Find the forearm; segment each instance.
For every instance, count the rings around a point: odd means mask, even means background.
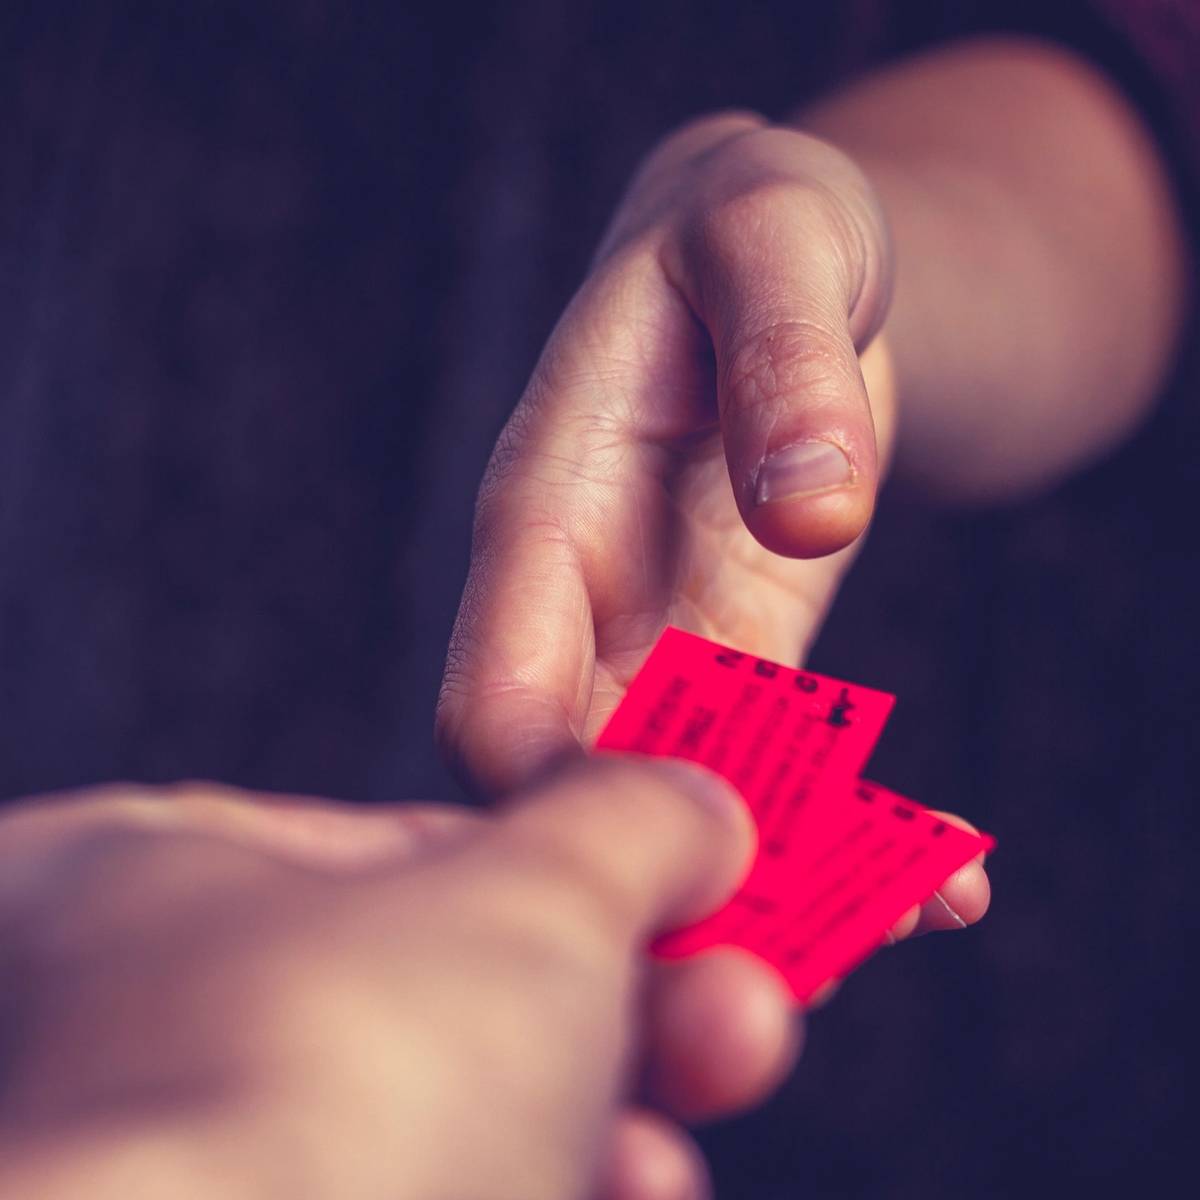
[[[962,44],[871,77],[800,115],[797,124],[845,149],[865,170],[883,198],[899,265],[886,331],[896,363],[900,409],[898,469],[943,495],[962,500],[987,500],[1037,487],[1108,448],[1135,424],[1151,404],[1170,363],[1185,302],[1185,250],[1181,225],[1157,149],[1134,111],[1110,83],[1067,53],[1029,43],[997,40]]]

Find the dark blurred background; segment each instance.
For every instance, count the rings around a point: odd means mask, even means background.
[[[1178,164],[1188,128],[1151,42],[1170,48],[1174,4],[1148,5],[1165,21],[1139,43],[1113,15],[1083,5],[552,3],[424,6],[284,0],[277,3],[3,5],[0,32],[0,798],[112,779],[199,777],[366,801],[454,793],[430,744],[432,701],[465,567],[473,492],[491,444],[638,157],[675,123],[714,106],[750,106],[775,115],[887,58],[978,29],[1027,29],[1066,39],[1109,66],[1137,98]],[[1119,454],[1046,497],[1002,513],[940,513],[893,494],[816,652],[815,667],[899,693],[900,703],[870,773],[931,805],[957,809],[998,834],[992,914],[980,928],[880,955],[813,1021],[803,1067],[767,1110],[706,1132],[722,1197],[899,1197],[1116,1194],[1168,1180],[1188,1163],[1184,1118],[1195,995],[1185,987],[1195,940],[1192,797],[1200,768],[1195,354],[1148,427]]]

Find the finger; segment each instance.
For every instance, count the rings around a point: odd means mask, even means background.
[[[779,974],[744,951],[725,947],[682,962],[661,964],[654,970],[647,1002],[644,1083],[647,1099],[688,1123],[728,1116],[763,1102],[794,1067],[803,1043],[803,1023]]]
[[[945,880],[930,899],[921,906],[919,917],[912,930],[912,935],[916,936],[931,932],[966,928],[982,919],[990,904],[990,883],[985,866],[986,852],[980,852],[976,857]],[[976,835],[979,829],[963,818],[953,813],[935,812],[931,815]]]
[[[696,198],[693,218],[684,224],[673,271],[712,338],[716,359],[718,400],[728,469],[740,512],[749,530],[767,549],[798,557],[820,556],[850,544],[864,529],[872,513],[880,468],[874,422],[857,355],[881,323],[888,292],[886,235],[881,215],[861,174],[837,150],[792,131],[768,128],[727,142],[713,153],[727,157],[727,168],[710,173],[715,183]],[[786,174],[779,164],[794,162],[800,155],[807,166],[804,174]]]
[[[746,872],[753,852],[754,830],[743,801],[723,779],[701,767],[678,761],[656,761],[606,754],[569,768],[513,806],[497,824],[493,860],[526,863],[544,879],[574,895],[589,893],[620,939],[634,941],[703,917],[728,899]]]
[[[913,936],[919,936],[932,932],[964,929],[977,922],[986,914],[990,901],[990,884],[985,867],[986,854],[982,852],[946,879],[928,900],[908,911],[890,930],[890,940],[894,943]],[[956,814],[931,811],[931,815],[973,834],[979,833],[975,826]]]
[[[663,277],[656,257],[631,255],[594,273],[564,315],[489,462],[477,504],[470,570],[448,655],[437,715],[438,740],[452,766],[467,785],[491,794],[512,792],[579,745],[588,716],[596,655],[622,649],[608,644],[616,624],[630,647],[641,650],[656,630],[678,552],[666,534],[670,513],[660,486],[672,455],[665,443],[694,431],[702,371],[695,361],[700,341],[693,315]]]
[[[946,880],[924,903],[909,910],[889,931],[891,945],[911,937],[921,936],[932,932],[962,930],[979,921],[986,912],[990,901],[990,884],[986,872],[980,863],[972,862],[961,868]]]
[[[457,776],[472,793],[501,796],[533,779],[557,759],[577,748],[586,712],[594,655],[592,618],[582,568],[566,530],[543,516],[542,506],[513,483],[509,492],[479,506],[468,578],[453,631],[437,705],[436,730],[440,748]],[[506,481],[497,481],[494,488],[511,487]]]
[[[985,915],[990,903],[990,883],[983,865],[973,861],[948,878],[927,902],[921,906],[919,917],[912,931],[914,936],[937,931],[963,929],[977,922]]]
[[[681,184],[701,161],[720,145],[767,126],[766,118],[750,111],[731,109],[698,117],[669,134],[646,158],[632,181],[627,194],[597,249],[594,261],[601,262],[621,247],[649,229],[669,210],[677,204]]]
[[[693,1140],[679,1127],[660,1115],[645,1110],[631,1109],[620,1114],[614,1124],[610,1150],[597,1186],[597,1200],[709,1200],[712,1190],[703,1156]]]

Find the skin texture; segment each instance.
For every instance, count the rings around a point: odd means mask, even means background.
[[[747,113],[722,113],[690,123],[653,150],[631,183],[584,282],[561,318],[497,446],[480,491],[470,571],[446,666],[436,726],[448,758],[471,787],[501,795],[596,736],[665,624],[675,624],[764,657],[801,664],[858,549],[890,462],[933,494],[964,502],[1000,499],[1043,487],[1114,443],[1144,414],[1169,363],[1184,307],[1185,247],[1165,172],[1139,119],[1108,81],[1068,53],[1033,43],[991,40],[954,46],[848,88],[785,127]],[[706,966],[704,987],[722,995],[722,1021],[754,1083],[689,1099],[660,1088],[687,1117],[713,1116],[758,1100],[789,1064],[798,1042],[759,1022],[775,982],[745,963]],[[790,447],[834,446],[847,462],[843,482],[781,491],[763,483]],[[947,885],[959,916],[978,917],[987,905],[987,878],[978,864]],[[685,970],[656,980],[675,1023],[689,1029],[697,984]],[[921,927],[959,927],[954,913],[926,908]]]
[[[168,791],[123,787],[20,804],[0,819],[0,962],[11,985],[6,989],[0,1117],[0,1194],[40,1196],[463,1196],[528,1200],[590,1197],[607,1174],[617,1195],[651,1195],[621,1163],[629,1145],[670,1146],[690,1195],[704,1187],[701,1160],[676,1128],[627,1105],[646,1023],[641,1019],[644,941],[656,931],[712,910],[734,887],[753,844],[742,806],[721,781],[694,767],[624,763],[611,759],[565,770],[524,795],[498,817],[424,805],[366,814],[313,801],[274,803],[201,783]],[[635,815],[643,833],[632,846],[626,834]]]

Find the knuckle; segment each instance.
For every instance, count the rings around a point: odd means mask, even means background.
[[[642,162],[631,191],[635,209],[654,212],[683,203],[698,180],[706,176],[709,162],[728,145],[749,137],[767,124],[765,118],[751,111],[732,109],[703,115],[678,127],[656,144]]]
[[[574,714],[557,695],[541,691],[520,675],[521,666],[491,652],[494,647],[478,622],[467,621],[452,637],[434,716],[434,737],[440,753],[465,785],[472,789],[507,790],[513,784],[502,764],[538,760],[542,750],[560,741],[564,730],[574,728]]]
[[[766,128],[721,142],[706,155],[703,179],[695,190],[693,215],[700,231],[719,236],[727,232],[758,228],[765,221],[814,232],[839,225],[845,218],[850,197],[857,192],[861,173],[841,152],[797,131]]]
[[[774,176],[744,181],[702,199],[685,226],[684,239],[689,250],[723,264],[740,259],[765,237],[774,237],[785,223],[790,224],[812,208],[811,190],[790,179]]]
[[[581,486],[596,494],[611,493],[615,479],[635,451],[630,438],[627,411],[634,407],[624,395],[621,383],[624,367],[597,367],[585,377],[564,381],[561,391],[605,394],[606,402],[564,403],[549,424],[535,417],[524,401],[512,415],[495,446],[476,499],[472,560],[489,554],[501,530],[518,530],[522,540],[570,541],[570,518],[576,507],[571,497]]]
[[[144,815],[155,804],[158,790],[151,785],[122,781],[102,783],[82,790],[59,794],[58,799],[73,807],[79,804],[89,816],[127,817],[135,820]]]
[[[175,806],[183,808],[197,807],[207,807],[215,803],[226,804],[248,800],[247,794],[243,789],[215,781],[200,779],[182,779],[163,786],[161,799]]]
[[[818,139],[794,130],[765,127],[719,143],[704,158],[704,169],[691,191],[690,204],[680,226],[681,250],[702,278],[706,261],[725,271],[769,254],[776,257],[781,247],[806,249],[806,275],[820,268],[843,291],[858,293],[866,276],[885,273],[887,237],[879,203],[861,170],[840,150]]]
[[[650,161],[662,158],[674,161],[683,156],[689,157],[704,153],[732,138],[743,136],[766,126],[766,119],[754,111],[747,109],[730,108],[704,114],[685,122],[663,138],[651,151]]]

